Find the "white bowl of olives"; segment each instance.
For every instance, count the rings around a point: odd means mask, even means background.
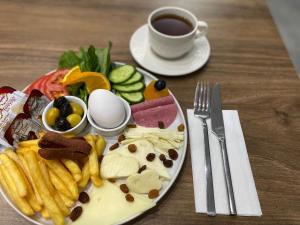
[[[57,133],[66,134],[78,134],[86,127],[87,123],[87,107],[85,103],[79,98],[74,96],[62,96],[50,102],[43,111],[42,120],[44,126],[48,131],[52,131]]]

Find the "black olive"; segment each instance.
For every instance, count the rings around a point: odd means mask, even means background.
[[[166,88],[166,82],[163,80],[157,80],[154,85],[155,89],[158,91],[160,91]]]
[[[65,104],[61,106],[60,111],[60,115],[65,118],[66,117],[71,114],[73,113],[72,107],[71,106],[69,102],[65,103]]]
[[[55,124],[54,129],[55,129],[59,131],[65,131],[70,129],[71,127],[70,123],[69,123],[65,118],[61,117],[57,119]]]
[[[61,109],[62,106],[70,103],[69,102],[64,96],[62,96],[54,100],[53,106],[59,109]]]

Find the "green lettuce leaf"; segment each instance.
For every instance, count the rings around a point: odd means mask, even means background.
[[[81,98],[87,105],[88,100],[88,96],[89,96],[88,92],[84,83],[80,82],[81,83],[78,83],[70,85],[67,86],[68,91],[70,95],[75,96]]]
[[[70,50],[65,52],[60,56],[59,63],[59,68],[72,68],[75,66],[79,65],[82,72],[83,71],[100,72],[105,75],[108,75],[111,69],[110,53],[112,45],[112,44],[109,40],[108,47],[104,48],[96,48],[92,45],[90,45],[88,49],[82,48],[82,46],[77,54],[75,51]]]
[[[96,49],[96,54],[97,54],[99,59],[99,63],[101,67],[101,68],[100,72],[105,75],[107,76],[111,68],[110,55],[110,51],[112,46],[112,42],[109,41],[108,47],[106,48],[100,49]]]
[[[59,68],[71,68],[75,66],[80,64],[82,60],[74,51],[70,50],[65,52],[60,56],[59,63]]]
[[[80,55],[82,55],[82,60],[80,64],[80,68],[82,72],[89,71],[96,72],[100,72],[101,70],[101,66],[100,66],[98,57],[96,54],[96,50],[94,46],[92,45],[91,44],[86,52],[82,47],[80,50]]]

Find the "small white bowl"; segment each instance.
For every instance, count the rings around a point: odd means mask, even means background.
[[[130,106],[127,101],[123,100],[125,99],[120,98],[123,103],[125,110],[126,116],[124,121],[118,126],[114,128],[105,128],[98,126],[91,116],[88,109],[87,116],[87,118],[92,127],[93,127],[98,134],[108,137],[115,136],[121,133],[126,127],[126,126],[130,120],[131,116],[131,110]]]
[[[78,134],[86,127],[87,123],[87,107],[85,103],[79,98],[74,96],[65,96],[65,97],[69,102],[73,102],[79,104],[82,108],[84,113],[81,120],[79,124],[78,124],[74,127],[68,130],[64,131],[59,131],[54,129],[46,123],[46,114],[47,112],[53,105],[54,100],[49,103],[44,110],[42,116],[42,121],[45,128],[49,131],[51,131],[62,134],[74,134],[74,135]]]

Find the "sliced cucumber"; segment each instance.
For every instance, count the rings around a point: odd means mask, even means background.
[[[126,81],[120,84],[124,85],[127,85],[135,83],[141,81],[143,79],[143,75],[137,71],[132,75],[133,76]]]
[[[108,76],[108,79],[113,83],[118,84],[126,81],[132,77],[135,72],[135,68],[133,66],[129,65],[124,65],[119,67],[118,67],[112,70]]]
[[[128,93],[124,92],[120,92],[121,97],[123,98],[131,104],[134,104],[142,102],[144,99],[143,92],[139,91],[138,92],[134,92]]]
[[[120,93],[121,92],[116,92],[115,95],[119,97],[122,97]]]
[[[130,85],[126,85],[116,84],[112,86],[112,88],[120,92],[134,92],[142,90],[144,87],[144,83],[142,82],[138,82]]]

